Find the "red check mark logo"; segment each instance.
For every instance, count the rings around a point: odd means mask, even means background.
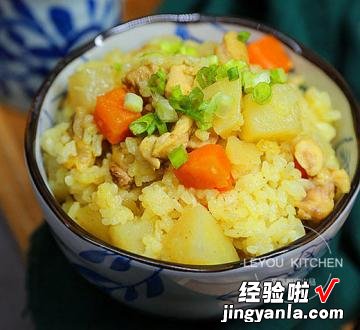
[[[315,291],[318,295],[321,302],[321,303],[325,303],[330,295],[332,291],[334,288],[335,284],[340,282],[340,279],[338,278],[332,278],[327,288],[324,293],[323,287],[320,285],[315,288]]]

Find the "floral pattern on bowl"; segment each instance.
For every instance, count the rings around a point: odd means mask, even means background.
[[[64,0],[60,1],[2,0],[0,4],[0,24],[2,33],[0,35],[0,100],[24,109],[29,106],[32,99],[44,78],[54,66],[58,60],[64,57],[76,46],[87,41],[106,29],[116,24],[119,20],[120,11],[119,6],[119,1],[115,0],[98,1],[94,0],[78,1]]]

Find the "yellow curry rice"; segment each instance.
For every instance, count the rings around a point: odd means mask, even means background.
[[[42,135],[41,145],[50,188],[68,215],[89,232],[112,245],[152,258],[192,264],[213,264],[237,260],[241,257],[258,256],[289,244],[305,234],[303,222],[318,223],[334,208],[334,200],[349,190],[349,177],[340,167],[331,143],[336,134],[334,122],[340,118],[340,113],[333,109],[328,94],[313,87],[303,90],[298,86],[303,83],[300,76],[290,75],[286,82],[270,84],[272,91],[271,99],[262,105],[254,103],[253,96],[241,87],[237,105],[219,101],[212,126],[202,130],[193,118],[184,122],[185,115],[177,111],[178,121],[167,124],[166,144],[173,138],[189,152],[208,144],[217,144],[222,147],[231,165],[232,188],[225,191],[217,189],[198,189],[182,184],[174,173],[174,167],[167,157],[170,150],[164,151],[165,156],[150,154],[145,142],[159,141],[161,134],[129,136],[119,143],[109,144],[94,120],[94,110],[98,96],[120,86],[125,86],[127,91],[141,96],[144,102],[141,115],[154,113],[156,105],[154,93],[149,88],[149,80],[160,68],[164,71],[167,81],[162,100],[169,99],[174,87],[179,86],[184,96],[199,85],[197,74],[201,68],[211,66],[215,60],[219,67],[234,60],[244,62],[248,71],[255,75],[267,70],[247,63],[247,58],[236,58],[236,47],[226,54],[226,38],[219,44],[209,42],[198,44],[173,37],[166,37],[150,41],[143,48],[127,53],[111,52],[102,59],[84,64],[70,77],[68,94],[58,112],[57,123]],[[255,111],[264,111],[271,114],[272,108],[278,108],[277,119],[292,106],[296,112],[295,122],[264,132],[251,124]],[[210,90],[218,88],[226,96],[226,84],[236,85],[226,77],[202,89],[208,99],[207,106],[220,94]],[[181,130],[181,120],[190,127],[184,134],[175,135],[174,130]],[[323,200],[324,207],[319,204],[319,199]],[[239,112],[234,116],[235,107]],[[234,92],[231,86],[228,93]]]

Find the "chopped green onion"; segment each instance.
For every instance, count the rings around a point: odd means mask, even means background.
[[[196,87],[192,89],[188,96],[190,102],[190,106],[193,108],[198,108],[203,101],[204,97],[204,94],[200,88]]]
[[[248,65],[245,61],[241,60],[238,60],[232,59],[230,60],[226,63],[224,64],[228,67],[237,66],[239,71],[240,71],[247,67]]]
[[[163,95],[165,91],[166,81],[166,73],[161,69],[156,72],[156,73],[151,75],[150,79],[148,81],[148,85],[152,93],[157,94]]]
[[[195,121],[198,128],[205,131],[211,128],[213,123],[214,115],[214,114],[216,110],[216,106],[215,102],[207,101],[205,101],[200,105],[199,110],[199,118]]]
[[[287,75],[284,70],[283,68],[275,68],[270,71],[270,76],[272,84],[273,83],[285,83],[287,80]]]
[[[167,126],[165,122],[164,122],[159,118],[157,117],[159,116],[155,116],[155,124],[158,131],[160,135],[164,134],[164,133],[168,132]]]
[[[159,43],[159,44],[161,51],[167,54],[174,54],[178,52],[182,44],[182,41],[177,39],[173,39],[175,40],[161,40]]]
[[[264,104],[270,99],[271,95],[271,87],[269,83],[263,82],[259,82],[254,88],[252,92],[253,99],[254,99],[256,103],[260,104]]]
[[[235,66],[227,70],[227,74],[229,81],[233,81],[238,79],[239,77],[239,72],[237,67]]]
[[[139,135],[149,131],[149,129],[152,125],[155,126],[155,130],[156,129],[155,122],[155,117],[153,113],[150,113],[143,116],[132,122],[129,126],[129,128],[134,135]]]
[[[168,157],[171,163],[175,169],[177,169],[181,167],[188,159],[188,155],[186,150],[184,146],[182,145],[180,145],[180,146],[174,149],[169,153]]]
[[[142,112],[143,106],[143,99],[139,96],[137,94],[131,93],[130,92],[125,95],[124,105],[125,109],[132,112],[136,112],[138,113]]]
[[[183,95],[180,88],[177,86],[173,88],[173,89],[169,99],[170,103],[174,109],[183,113],[189,117],[195,120],[198,127],[205,130],[212,126],[212,117],[214,111],[210,111],[208,106],[209,102],[204,100],[204,95],[202,91],[199,87],[195,87],[190,93],[189,95]]]
[[[147,135],[149,136],[151,135],[156,131],[157,127],[155,119],[154,119],[146,131]]]
[[[164,98],[158,98],[154,103],[154,105],[155,111],[159,119],[164,122],[175,122],[178,120],[178,116],[175,110],[170,104],[168,100]]]
[[[257,73],[256,73],[249,71],[243,71],[242,74],[242,82],[245,93],[251,93],[254,87],[261,82],[270,83],[270,75],[269,71],[264,70]]]
[[[211,65],[208,67],[202,67],[197,73],[196,78],[199,84],[202,89],[206,88],[206,87],[211,85],[216,82],[217,68],[219,67],[216,65]]]
[[[122,67],[121,63],[117,62],[113,64],[114,69],[117,71],[121,71]]]
[[[198,52],[196,48],[194,47],[192,47],[188,45],[182,45],[179,50],[179,53],[184,55],[193,56],[198,56]]]
[[[214,65],[218,65],[218,60],[219,62],[217,55],[210,55],[208,56],[207,57],[207,58],[209,66]]]
[[[237,38],[240,41],[244,43],[246,43],[248,40],[251,34],[250,32],[246,31],[242,31],[238,33]]]
[[[255,73],[254,78],[254,84],[256,85],[261,82],[263,82],[270,83],[271,79],[270,78],[270,72],[267,70],[262,70],[262,71]]]
[[[253,83],[254,78],[254,74],[250,71],[244,71],[242,74],[242,83],[244,90],[246,93],[250,92],[254,85],[254,81]]]
[[[177,86],[174,86],[171,92],[171,96],[174,100],[179,101],[180,101],[183,96],[180,85],[175,85]]]
[[[217,72],[217,80],[220,80],[227,77],[228,75],[227,71],[233,67],[237,67],[239,73],[245,68],[247,67],[247,63],[241,60],[237,60],[231,59],[233,60],[230,60],[226,63],[222,65],[219,66]]]

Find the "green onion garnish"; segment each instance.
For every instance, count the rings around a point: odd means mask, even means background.
[[[254,86],[254,74],[250,71],[245,71],[243,72],[242,73],[242,83],[244,91],[248,93],[248,92],[252,91],[251,90]]]
[[[182,41],[180,40],[175,39],[173,40],[160,40],[159,44],[161,51],[167,54],[174,54],[178,52],[182,44]]]
[[[253,99],[254,99],[256,103],[260,104],[264,104],[270,99],[271,95],[271,87],[269,83],[263,82],[259,82],[254,88],[252,92]]]
[[[270,75],[269,71],[264,70],[257,73],[256,73],[249,71],[243,71],[242,74],[242,82],[245,93],[251,93],[254,87],[261,82],[270,83]]]
[[[263,82],[270,83],[271,79],[270,78],[270,72],[267,70],[263,70],[255,74],[254,77],[254,81],[255,85],[261,82]]]
[[[204,97],[204,95],[201,89],[197,87],[196,87],[192,89],[188,96],[190,102],[190,106],[193,108],[198,108],[203,101]]]
[[[150,79],[148,81],[148,85],[152,93],[157,94],[163,95],[165,91],[166,81],[166,73],[161,69],[156,72],[156,73],[151,75]]]
[[[208,67],[202,67],[197,73],[196,78],[199,84],[202,89],[206,88],[206,87],[211,85],[216,82],[217,70],[218,66],[213,64]]]
[[[251,34],[250,32],[246,31],[242,31],[238,33],[237,38],[240,41],[244,43],[246,43],[248,40]]]
[[[193,56],[198,56],[198,52],[197,49],[188,45],[182,45],[179,50],[179,53],[184,55]]]
[[[125,96],[124,104],[124,108],[129,111],[138,113],[142,112],[143,106],[143,101],[142,97],[138,96],[137,94],[131,93],[127,93]]]
[[[208,63],[210,66],[213,65],[218,65],[218,60],[219,62],[217,55],[210,55],[208,56],[207,57]]]
[[[113,66],[116,71],[120,72],[122,68],[122,64],[118,62],[117,62],[113,64]]]
[[[189,95],[183,95],[180,88],[177,85],[172,91],[169,101],[175,110],[179,111],[183,113],[189,117],[195,120],[197,127],[203,130],[206,130],[212,127],[212,123],[214,114],[217,106],[216,102],[208,101],[204,101],[204,95],[200,88],[196,87],[191,91]]]
[[[148,136],[153,134],[156,130],[157,129],[158,130],[160,135],[161,135],[168,131],[167,128],[166,123],[159,119],[156,114],[152,113],[149,113],[132,122],[129,126],[129,128],[134,135],[139,135],[145,133],[147,133]]]
[[[152,129],[151,125],[155,127],[154,131],[156,128],[155,121],[155,117],[153,113],[150,113],[143,116],[132,122],[129,126],[129,128],[134,135],[139,135],[144,133],[152,130]]]
[[[160,118],[159,120],[158,116],[155,116],[155,124],[158,131],[160,135],[164,134],[164,133],[168,132],[167,126],[165,122],[163,122]]]
[[[209,101],[205,101],[200,105],[198,115],[199,113],[199,117],[196,121],[196,124],[199,129],[204,131],[209,129],[212,127],[213,123],[214,115],[217,108],[216,104],[217,103]]]
[[[270,76],[272,84],[273,83],[285,83],[287,80],[287,75],[284,70],[283,68],[275,68],[270,71]]]
[[[164,98],[160,98],[154,102],[155,111],[159,119],[164,122],[175,122],[178,120],[178,116],[175,110],[170,104],[168,100]]]
[[[156,120],[154,119],[152,123],[151,123],[146,131],[146,132],[148,136],[152,135],[156,130],[157,129]]]
[[[232,59],[230,60],[224,64],[219,66],[217,72],[217,80],[220,80],[227,77],[228,75],[227,71],[232,68],[235,67],[237,67],[239,74],[245,68],[247,67],[247,63],[241,60],[236,60]]]
[[[239,72],[237,67],[235,66],[227,70],[227,74],[229,81],[233,81],[238,79],[239,77]]]
[[[174,149],[169,153],[168,157],[171,163],[175,169],[177,169],[181,167],[188,159],[188,155],[186,150],[183,145],[180,145],[180,146]]]

